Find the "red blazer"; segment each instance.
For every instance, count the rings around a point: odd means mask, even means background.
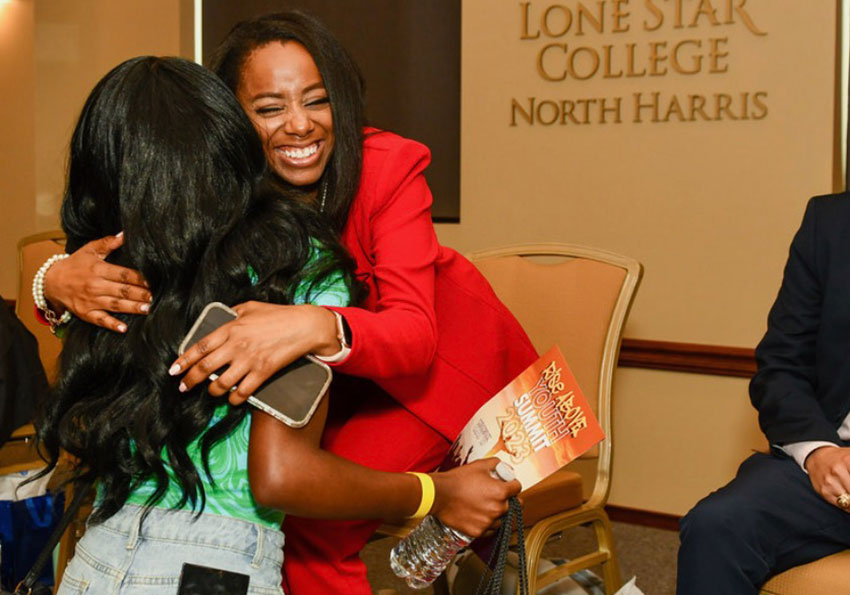
[[[538,357],[530,341],[516,319],[498,299],[487,282],[469,261],[453,250],[438,244],[430,215],[432,197],[423,174],[430,161],[430,152],[424,145],[388,132],[366,129],[361,187],[354,199],[341,241],[355,260],[357,275],[367,283],[370,293],[360,307],[336,308],[344,315],[352,331],[352,350],[347,359],[335,365],[340,372],[373,380],[412,413],[452,442],[476,410]]]

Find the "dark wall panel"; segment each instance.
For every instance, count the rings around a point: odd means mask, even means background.
[[[255,15],[295,8],[310,12],[325,22],[358,62],[366,81],[368,119],[371,124],[423,142],[432,150],[433,162],[426,175],[434,195],[433,218],[439,221],[457,221],[459,217],[460,145],[460,4],[458,0],[264,0],[203,0],[203,43],[205,64],[214,49],[236,22]]]

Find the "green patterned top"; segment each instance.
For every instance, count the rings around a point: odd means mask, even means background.
[[[250,432],[250,415],[247,415],[231,433],[212,447],[209,454],[209,465],[214,483],[210,483],[203,469],[200,443],[203,433],[188,445],[187,452],[198,470],[204,487],[206,497],[205,512],[239,519],[278,529],[285,515],[280,511],[263,507],[256,503],[251,492],[248,477],[248,451]],[[349,302],[349,291],[341,274],[336,274],[310,291],[310,303],[324,306],[346,306]],[[181,490],[169,466],[167,453],[163,450],[163,456],[169,476],[169,483],[166,494],[154,505],[161,508],[175,509],[181,498]],[[129,495],[126,503],[145,506],[149,497],[155,492],[156,482],[150,477]],[[208,426],[211,427],[225,416],[230,406],[226,401],[216,408]],[[304,303],[308,294],[303,285],[296,293],[295,303]],[[191,503],[183,505],[183,510],[192,510]]]

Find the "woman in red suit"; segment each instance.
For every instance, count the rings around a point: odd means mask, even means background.
[[[306,352],[319,355],[337,371],[323,447],[357,463],[386,471],[431,470],[441,462],[453,440],[476,409],[537,358],[527,336],[469,260],[438,243],[430,216],[431,195],[423,174],[431,158],[427,147],[391,133],[364,127],[362,83],[358,69],[341,45],[320,22],[297,12],[262,16],[237,25],[216,53],[214,68],[236,95],[262,137],[271,171],[281,183],[299,188],[339,234],[370,292],[359,306],[329,309],[310,305],[279,306],[252,302],[238,306],[239,318],[215,332],[175,361],[171,373],[182,374],[185,389],[205,380],[209,373],[226,365],[229,369],[210,385],[212,395],[228,394],[234,404],[245,399],[270,375]],[[377,522],[321,521],[286,517],[285,578],[290,594],[371,593],[359,552],[377,526]],[[80,317],[120,330],[121,323],[107,314],[107,310],[143,312],[147,296],[141,279],[133,272],[103,263],[101,257],[121,240],[107,238],[52,266],[45,276],[45,294],[50,303],[66,307]]]

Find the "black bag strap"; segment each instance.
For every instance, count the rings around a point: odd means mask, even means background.
[[[62,517],[28,573],[15,589],[14,595],[34,595],[37,580],[46,564],[52,557],[53,551],[67,528],[80,508],[92,485],[92,481],[88,480],[76,486],[74,499],[66,509]]]
[[[486,583],[487,573],[483,575],[476,590],[476,595],[500,595],[512,535],[516,526],[518,549],[518,581],[521,595],[528,595],[529,591],[526,564],[526,554],[525,549],[522,506],[516,497],[510,497],[509,502],[509,511],[503,518],[497,536],[497,543],[491,555],[488,566],[493,569]]]

